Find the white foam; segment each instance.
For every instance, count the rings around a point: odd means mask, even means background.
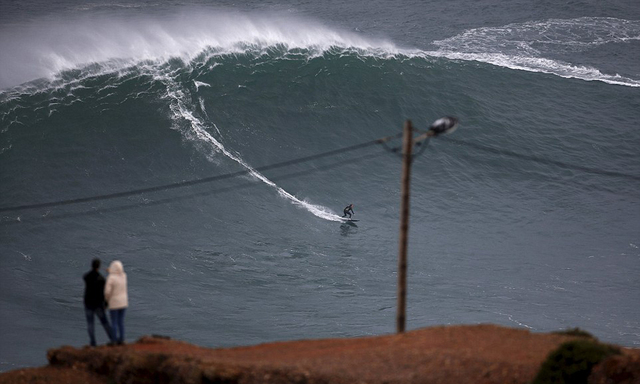
[[[551,74],[565,78],[573,78],[588,81],[601,81],[609,84],[633,87],[640,87],[640,81],[619,75],[609,75],[605,74],[593,67],[573,65],[561,61],[535,57],[511,56],[504,54],[445,52],[444,51],[430,53],[434,56],[444,57],[455,60],[476,61],[513,69],[534,72]]]
[[[502,27],[481,28],[473,29],[447,39],[433,42],[441,49],[425,54],[459,60],[477,61],[513,69],[551,74],[566,78],[573,78],[589,81],[600,81],[611,84],[635,87],[640,87],[640,80],[617,74],[613,75],[606,74],[593,67],[556,60],[550,57],[583,51],[607,44],[617,44],[640,39],[640,21],[631,21],[612,18],[585,17],[566,20],[556,19],[507,25]],[[620,68],[619,72],[625,73],[625,68]]]
[[[174,58],[193,64],[221,55],[240,54],[257,55],[282,51],[284,60],[289,56],[304,55],[312,57],[339,50],[382,59],[404,57],[443,57],[455,60],[477,61],[513,69],[551,74],[564,77],[640,88],[640,80],[626,75],[604,73],[597,68],[553,59],[554,54],[581,51],[605,44],[618,44],[640,39],[640,22],[609,18],[586,18],[529,22],[498,27],[472,29],[450,38],[434,42],[439,48],[436,52],[416,49],[403,49],[386,40],[371,38],[355,32],[334,29],[315,21],[284,14],[249,14],[226,10],[203,9],[183,11],[164,19],[155,19],[149,15],[130,18],[109,16],[69,20],[36,20],[31,24],[22,27],[20,35],[0,30],[0,89],[41,78],[54,79],[67,69],[82,69],[82,73],[70,80],[57,81],[58,85],[81,81],[86,77],[124,71],[133,68],[145,71],[145,67],[156,67]],[[209,85],[195,81],[196,89]],[[617,73],[629,73],[623,67]]]
[[[194,83],[196,87],[196,91],[199,90],[200,87],[208,87],[212,86],[210,84],[194,80]]]
[[[0,68],[0,88],[10,87],[40,78],[51,78],[63,71],[83,67],[93,63],[111,63],[112,71],[145,61],[164,62],[172,58],[179,58],[187,63],[204,52],[213,50],[217,54],[245,52],[249,49],[262,50],[280,46],[289,49],[311,49],[322,52],[336,46],[366,50],[399,51],[392,43],[378,39],[372,39],[353,32],[336,30],[325,26],[318,22],[285,14],[251,14],[210,9],[191,9],[177,13],[163,19],[142,14],[136,17],[98,16],[71,19],[47,20],[36,20],[20,29],[20,34],[0,30]]]
[[[340,221],[340,218],[328,208],[323,206],[314,204],[301,200],[292,194],[282,188],[252,167],[241,158],[239,154],[233,153],[207,131],[204,123],[197,117],[194,114],[186,96],[186,91],[181,88],[170,76],[166,75],[158,74],[157,78],[162,80],[167,86],[167,97],[172,100],[170,107],[173,114],[173,118],[179,127],[181,120],[189,121],[189,130],[186,134],[187,138],[194,141],[200,145],[206,144],[208,149],[212,150],[206,156],[211,160],[217,162],[215,158],[215,153],[221,153],[226,157],[234,161],[247,170],[250,176],[275,189],[280,196],[320,218],[331,221]],[[218,127],[214,125],[214,129],[220,134]]]

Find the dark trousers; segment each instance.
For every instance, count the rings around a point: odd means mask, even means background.
[[[114,341],[111,328],[107,319],[104,308],[100,307],[93,309],[85,307],[85,312],[90,340],[90,346],[96,346],[95,332],[94,328],[94,315],[98,317],[109,338],[110,341]]]
[[[126,308],[122,308],[120,309],[110,310],[111,322],[112,322],[114,339],[119,343],[123,343],[125,335],[124,322],[124,317]]]

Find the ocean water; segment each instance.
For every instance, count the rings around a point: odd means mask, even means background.
[[[399,134],[406,119],[423,132],[438,117],[453,115],[462,121],[457,131],[416,148],[411,177],[411,207],[408,262],[407,330],[438,325],[492,323],[544,333],[578,326],[606,342],[640,348],[640,30],[640,6],[634,1],[509,2],[491,1],[263,1],[88,2],[5,1],[0,4],[0,354],[0,371],[45,364],[47,348],[88,343],[82,303],[83,276],[93,258],[122,261],[129,278],[130,307],[126,315],[127,341],[148,334],[161,334],[209,347],[227,347],[283,340],[381,335],[395,332],[401,161],[398,138],[382,146],[374,140]],[[352,202],[358,225],[343,225],[337,217]],[[99,343],[107,342],[101,329],[96,330]]]

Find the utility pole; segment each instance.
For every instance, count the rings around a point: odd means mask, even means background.
[[[407,253],[408,239],[409,217],[410,183],[410,175],[412,158],[413,138],[413,130],[411,120],[406,120],[403,132],[403,149],[402,153],[403,163],[401,181],[401,212],[400,223],[399,246],[398,269],[398,297],[396,322],[397,333],[404,333],[406,320],[406,291],[407,281],[406,277],[407,269]]]
[[[398,334],[405,332],[406,316],[407,272],[407,254],[409,222],[410,180],[410,175],[412,160],[412,149],[414,144],[425,145],[431,137],[435,137],[442,134],[447,134],[452,132],[458,127],[458,119],[451,116],[447,116],[437,120],[430,126],[428,130],[415,138],[413,138],[413,128],[410,120],[405,121],[403,133],[403,148],[402,152],[403,164],[401,180],[401,209],[399,243],[398,270],[398,289],[396,327]]]

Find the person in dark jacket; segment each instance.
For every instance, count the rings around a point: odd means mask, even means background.
[[[92,270],[85,274],[83,278],[85,283],[84,300],[85,313],[87,322],[91,346],[96,346],[94,326],[94,315],[98,317],[108,336],[111,344],[114,344],[113,332],[105,313],[105,299],[104,295],[105,279],[99,272],[100,264],[100,260],[96,258],[92,262]]]
[[[345,207],[343,211],[343,216],[341,217],[345,217],[348,215],[349,218],[351,218],[354,213],[353,208],[353,204],[351,204],[346,207]]]

